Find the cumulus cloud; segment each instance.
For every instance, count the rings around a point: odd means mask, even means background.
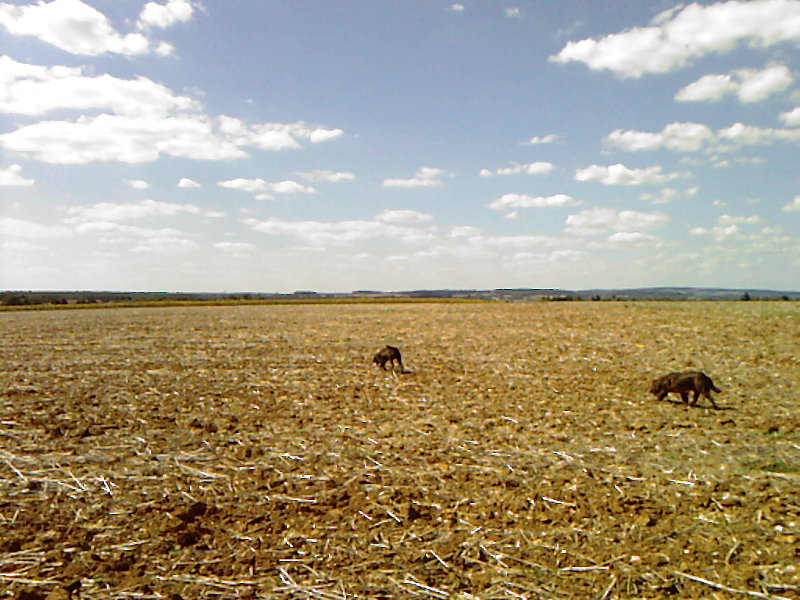
[[[633,130],[614,130],[605,138],[608,144],[627,151],[651,150],[661,148],[679,151],[698,151],[711,142],[716,141],[716,136],[712,129],[703,124],[681,122],[668,124],[661,132],[644,132]]]
[[[307,221],[287,221],[274,218],[266,220],[249,219],[245,221],[253,230],[270,235],[282,235],[294,237],[309,245],[344,245],[371,240],[393,240],[405,243],[420,243],[433,241],[433,235],[428,229],[401,225],[373,220],[353,220],[333,222]]]
[[[717,101],[730,94],[734,94],[739,89],[739,85],[735,82],[733,76],[729,74],[710,74],[702,77],[686,86],[676,93],[675,100],[682,102],[703,101]]]
[[[620,163],[608,166],[594,165],[576,170],[574,178],[578,181],[596,181],[608,185],[629,185],[660,184],[685,175],[680,173],[663,174],[661,166],[653,166],[645,168],[630,168]]]
[[[723,226],[746,224],[757,224],[764,221],[763,217],[756,215],[746,217],[742,216],[736,216],[727,214],[723,214],[718,219],[718,223]]]
[[[9,217],[0,217],[0,237],[4,237],[38,239],[49,239],[59,237],[65,237],[71,235],[71,230],[63,225],[54,225],[42,224],[20,219]]]
[[[160,4],[156,2],[148,2],[144,7],[140,15],[138,23],[139,28],[146,28],[150,27],[167,28],[177,22],[184,22],[189,20],[193,14],[193,6],[189,0],[168,0],[167,4]]]
[[[712,74],[704,76],[683,88],[676,94],[675,99],[682,102],[695,101],[717,101],[726,96],[735,94],[742,103],[750,103],[763,100],[776,93],[786,90],[793,83],[794,78],[789,68],[784,65],[775,65],[762,70],[748,69],[740,69],[728,74]]]
[[[151,186],[147,181],[141,180],[125,180],[125,183],[134,189],[147,189]]]
[[[781,43],[800,40],[800,0],[755,0],[748,2],[730,0],[707,5],[693,3],[659,14],[648,27],[638,27],[597,39],[590,38],[570,42],[550,60],[561,63],[581,62],[594,70],[610,70],[624,77],[639,77],[647,73],[664,73],[683,67],[692,60],[713,53],[722,53],[731,51],[741,44],[766,47]]]
[[[565,231],[571,234],[582,236],[587,236],[620,233],[641,233],[658,227],[666,223],[669,219],[667,215],[661,212],[644,212],[627,210],[621,211],[610,208],[597,207],[567,216]]]
[[[0,112],[28,115],[42,115],[58,109],[79,110],[102,110],[121,115],[164,115],[177,111],[199,110],[200,104],[190,97],[177,95],[170,89],[147,78],[122,79],[106,74],[95,77],[85,77],[82,68],[72,68],[60,66],[44,66],[21,63],[7,56],[0,56],[0,83],[4,88],[4,92],[0,97]]]
[[[242,242],[218,242],[214,244],[214,248],[215,247],[226,252],[236,253],[237,254],[241,253],[245,253],[255,249],[256,247],[254,244]]]
[[[417,211],[404,209],[394,210],[387,209],[380,212],[375,218],[377,221],[389,223],[422,223],[431,221],[433,219],[432,215]]]
[[[248,156],[243,147],[273,150],[301,148],[303,142],[318,143],[334,139],[343,134],[341,129],[310,126],[303,122],[285,123],[249,123],[224,115],[214,118],[202,114],[200,103],[189,97],[176,94],[168,88],[143,77],[132,80],[121,79],[108,75],[85,77],[82,69],[58,66],[48,67],[21,63],[3,55],[0,59],[0,111],[35,116],[56,110],[105,111],[96,115],[83,115],[74,120],[40,121],[0,135],[0,147],[40,161],[58,164],[82,164],[94,161],[114,160],[131,163],[153,161],[163,155],[204,160],[224,160]]]
[[[500,168],[493,170],[483,168],[479,174],[483,177],[489,177],[497,175],[510,175],[523,173],[532,175],[537,174],[546,174],[551,172],[556,168],[553,163],[542,161],[538,161],[532,163],[516,164],[510,167]]]
[[[201,184],[189,178],[184,177],[179,180],[177,187],[182,188],[191,189],[198,188],[202,187]]]
[[[144,54],[150,50],[149,41],[143,35],[136,33],[122,35],[113,28],[109,20],[104,14],[80,0],[55,0],[46,3],[42,2],[19,6],[0,2],[0,26],[4,27],[10,34],[17,36],[33,36],[64,51],[74,54],[94,56],[108,52],[126,55]]]
[[[285,180],[277,182],[268,181],[261,178],[252,179],[242,178],[238,178],[230,180],[222,181],[218,182],[218,186],[255,194],[257,199],[262,200],[269,200],[273,199],[272,193],[281,194],[293,194],[300,193],[313,194],[317,193],[317,189],[302,184],[293,180]]]
[[[248,145],[262,148],[279,149],[287,147],[283,140],[237,136],[219,127],[213,119],[199,114],[183,114],[159,117],[100,114],[96,116],[83,116],[74,121],[45,121],[21,127],[15,131],[0,135],[0,147],[19,153],[40,161],[57,164],[83,164],[94,161],[116,160],[121,162],[136,163],[152,161],[164,155],[201,160],[226,160],[245,157],[247,153],[239,146]],[[287,134],[291,148],[300,146]]]
[[[660,132],[645,132],[633,130],[614,130],[604,140],[609,145],[627,151],[655,150],[662,148],[682,152],[692,152],[707,150],[722,152],[731,150],[744,146],[780,143],[800,143],[800,129],[788,129],[766,128],[739,123],[714,131],[706,125],[695,123],[673,123],[668,125]]]
[[[608,236],[608,242],[621,245],[639,245],[651,243],[658,240],[655,236],[638,232],[617,232]]]
[[[319,181],[326,182],[332,182],[351,181],[355,179],[355,175],[350,172],[336,172],[324,169],[317,169],[310,171],[296,173],[305,180],[315,182]]]
[[[67,211],[70,216],[64,221],[69,224],[100,223],[115,223],[119,221],[137,220],[155,216],[174,216],[182,213],[200,215],[210,217],[221,217],[224,213],[204,210],[192,204],[178,204],[146,199],[135,203],[116,203],[102,202],[87,206],[70,207]]]
[[[382,184],[386,187],[403,187],[407,188],[422,187],[440,187],[444,184],[439,178],[444,172],[441,168],[421,167],[411,179],[385,179]]]
[[[757,145],[770,144],[776,142],[800,142],[800,130],[796,129],[785,129],[765,128],[737,123],[729,127],[719,130],[719,137],[725,141],[732,142],[737,145]]]
[[[666,204],[682,198],[689,198],[694,196],[698,193],[699,189],[698,187],[692,187],[685,190],[680,190],[673,188],[663,188],[657,193],[644,193],[639,196],[641,200],[649,201],[655,204]]]
[[[796,126],[800,126],[800,106],[790,111],[784,112],[780,114],[780,117],[786,126],[792,127]]]
[[[299,140],[304,140],[314,144],[334,139],[342,135],[344,131],[338,128],[332,129],[317,127],[311,127],[303,122],[285,123],[268,123],[248,124],[241,120],[230,116],[222,115],[219,119],[219,127],[221,132],[238,146],[244,145],[271,150],[292,149],[301,147]]]
[[[525,142],[524,143],[528,145],[532,145],[549,144],[555,142],[559,137],[555,134],[550,134],[543,136],[534,136]]]
[[[709,235],[719,242],[725,241],[730,239],[739,237],[742,234],[740,228],[736,225],[730,225],[726,226],[719,225],[709,228],[699,227],[691,228],[689,232],[691,235],[704,236]]]
[[[34,180],[26,178],[22,175],[22,165],[14,164],[6,168],[0,168],[0,187],[24,187],[34,185]]]
[[[141,253],[171,255],[188,252],[197,248],[198,244],[192,240],[178,236],[153,236],[140,241],[129,250],[133,253]]]
[[[787,212],[800,212],[800,195],[797,195],[793,200],[782,207],[781,210]]]
[[[25,155],[33,159],[55,164],[83,164],[94,161],[113,160],[130,163],[153,161],[163,155],[194,159],[221,160],[243,157],[247,154],[235,144],[215,131],[213,121],[201,115],[183,115],[153,119],[152,118],[102,114],[95,116],[81,116],[76,122],[62,121],[45,121],[22,127],[12,132],[0,136],[0,147]]]
[[[505,210],[515,208],[542,208],[572,206],[581,204],[581,201],[577,200],[566,194],[559,194],[548,196],[533,196],[526,194],[510,193],[502,196],[490,202],[487,207],[497,210]]]

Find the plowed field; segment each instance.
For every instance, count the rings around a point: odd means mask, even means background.
[[[0,597],[27,600],[86,599],[444,598],[691,598],[800,597],[800,302],[715,302],[545,302],[522,304],[339,304],[72,310],[0,313],[0,591]],[[695,408],[649,395],[650,380],[671,370],[705,370],[721,390],[715,411],[705,399]],[[408,373],[381,371],[371,363],[372,354],[388,342],[401,348]]]

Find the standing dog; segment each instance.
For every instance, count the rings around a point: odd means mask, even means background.
[[[658,400],[662,400],[670,393],[676,393],[680,395],[684,403],[689,403],[688,397],[690,392],[694,393],[693,400],[691,406],[696,405],[701,395],[707,397],[714,408],[719,409],[711,395],[711,390],[718,393],[722,392],[714,384],[710,377],[700,371],[689,371],[685,372],[674,372],[655,379],[652,383],[650,393],[657,396]]]
[[[402,361],[401,354],[398,348],[388,345],[376,353],[373,359],[374,364],[378,365],[381,369],[386,370],[386,364],[391,362],[392,370],[394,370],[395,362],[399,365],[401,372],[405,371]]]

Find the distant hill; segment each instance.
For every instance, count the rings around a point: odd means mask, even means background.
[[[481,290],[445,289],[398,291],[385,291],[363,290],[341,293],[328,293],[305,290],[289,294],[252,292],[186,293],[160,292],[76,291],[10,291],[0,292],[0,305],[11,306],[40,305],[76,305],[118,303],[130,304],[172,302],[206,302],[313,301],[336,300],[340,301],[452,299],[464,299],[506,301],[554,301],[587,300],[603,301],[614,300],[800,300],[800,292],[756,289],[706,288],[694,287],[649,287],[651,288],[594,289],[577,290],[524,288]]]

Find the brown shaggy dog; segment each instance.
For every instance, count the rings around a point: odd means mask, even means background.
[[[393,370],[396,362],[400,366],[401,372],[405,372],[402,362],[401,354],[398,348],[388,345],[375,354],[373,361],[376,365],[380,366],[381,369],[386,370],[386,364],[390,362]]]
[[[722,392],[714,384],[710,377],[700,371],[688,371],[686,372],[674,372],[655,379],[652,383],[650,392],[658,397],[658,400],[662,400],[670,393],[676,393],[680,395],[684,403],[689,403],[688,397],[690,392],[694,392],[692,406],[696,405],[701,395],[707,397],[714,408],[718,408],[711,395],[711,390],[718,393]]]

